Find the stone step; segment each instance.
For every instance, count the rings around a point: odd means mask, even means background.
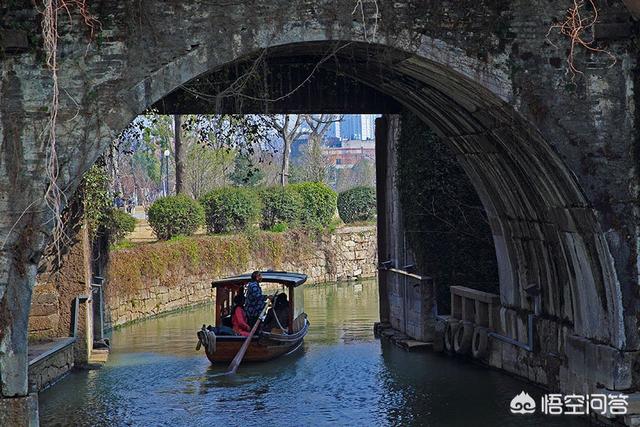
[[[393,329],[389,323],[376,323],[374,326],[374,331],[377,336],[386,338],[399,347],[409,351],[420,351],[432,349],[433,343],[416,340],[397,330]]]
[[[93,349],[89,358],[89,364],[91,368],[98,368],[107,362],[109,354],[109,349]]]
[[[406,350],[411,351],[415,351],[430,350],[433,346],[433,342],[424,342],[411,339],[407,340],[400,340],[395,343]]]

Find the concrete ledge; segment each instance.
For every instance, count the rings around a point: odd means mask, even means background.
[[[340,234],[352,233],[365,232],[371,231],[376,229],[376,225],[375,224],[372,224],[368,225],[358,225],[354,226],[350,225],[345,225],[341,227],[339,227],[335,229],[335,233]]]
[[[389,339],[392,343],[405,350],[410,351],[418,351],[429,350],[433,348],[433,342],[427,342],[416,340],[395,329],[393,329],[389,323],[374,323],[374,332],[376,337],[383,337]]]
[[[32,354],[30,350],[30,355],[29,366],[32,366],[40,361],[49,357],[69,346],[73,345],[76,341],[76,337],[66,337],[47,344],[51,345],[47,347],[44,345],[35,345],[37,346],[41,346],[44,348],[41,352],[36,350],[37,355],[31,357]],[[35,347],[34,345],[29,347]]]
[[[107,361],[110,352],[108,348],[102,349],[93,349],[89,358],[88,369],[94,369],[102,367]]]
[[[31,391],[41,391],[54,383],[69,372],[75,366],[74,350],[74,346],[76,339],[72,337],[68,337],[58,339],[52,342],[31,345],[29,349],[29,386]]]

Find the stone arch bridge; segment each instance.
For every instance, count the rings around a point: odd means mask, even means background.
[[[406,108],[426,122],[454,152],[479,194],[489,217],[499,264],[501,328],[525,329],[527,315],[536,311],[538,321],[536,350],[504,346],[495,365],[564,391],[590,392],[597,389],[636,391],[639,378],[638,289],[640,230],[638,223],[638,151],[637,26],[620,1],[602,0],[600,18],[594,29],[595,38],[615,56],[576,52],[576,64],[583,72],[573,84],[565,73],[568,42],[551,33],[557,48],[546,41],[549,27],[565,16],[570,1],[363,1],[323,0],[302,2],[213,0],[157,2],[103,0],[90,2],[90,9],[99,22],[92,40],[77,11],[59,14],[58,79],[60,103],[56,128],[60,175],[57,185],[71,195],[83,174],[133,118],[152,106],[165,113],[214,112],[259,113],[284,112],[385,113],[377,128],[380,217],[380,256],[401,266],[399,237],[402,231],[394,198],[394,143],[400,124],[395,114]],[[44,64],[40,14],[29,1],[16,1],[0,7],[0,369],[0,397],[17,413],[33,404],[27,396],[27,327],[31,295],[42,254],[51,232],[51,214],[42,200],[48,185],[44,168],[50,149],[46,139],[52,93],[52,73]],[[381,274],[382,318],[394,322],[397,283]],[[540,296],[538,310],[527,288]]]

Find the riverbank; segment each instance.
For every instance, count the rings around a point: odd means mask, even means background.
[[[105,318],[107,327],[114,327],[138,320],[214,300],[210,285],[211,280],[255,270],[265,270],[270,269],[303,272],[309,276],[308,283],[334,282],[359,277],[371,277],[376,275],[377,261],[376,226],[340,227],[332,232],[319,233],[296,230],[281,233],[261,232],[219,236],[196,236],[169,241],[135,245],[137,246],[111,252],[105,287]]]

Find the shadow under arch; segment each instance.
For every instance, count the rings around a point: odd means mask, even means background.
[[[533,284],[541,289],[543,314],[571,325],[574,334],[621,349],[625,348],[627,338],[623,318],[622,295],[610,252],[593,210],[572,173],[538,131],[508,103],[510,95],[508,83],[499,71],[488,69],[476,60],[466,57],[458,50],[430,40],[409,51],[382,44],[375,45],[356,41],[309,40],[299,35],[297,39],[270,45],[266,51],[267,58],[303,65],[326,75],[334,74],[363,86],[410,110],[428,124],[453,151],[478,193],[489,217],[498,260],[501,299],[504,306],[516,309],[533,310],[522,289]],[[227,67],[250,63],[265,53],[248,42],[245,49],[213,46],[201,46],[167,64],[135,85],[118,94],[117,98],[126,107],[110,117],[109,127],[117,133],[136,115],[155,105],[164,105],[164,112],[169,112],[180,98],[180,88],[186,84],[205,81]],[[256,102],[251,108],[211,106],[210,112],[273,112],[278,110],[267,102]],[[319,112],[308,105],[295,104],[289,100],[288,111]],[[341,100],[346,109],[357,107],[348,100]],[[203,100],[191,93],[191,101],[195,104]],[[188,103],[189,95],[182,93],[182,104]],[[312,64],[322,64],[315,70]],[[165,98],[173,100],[159,104]]]

